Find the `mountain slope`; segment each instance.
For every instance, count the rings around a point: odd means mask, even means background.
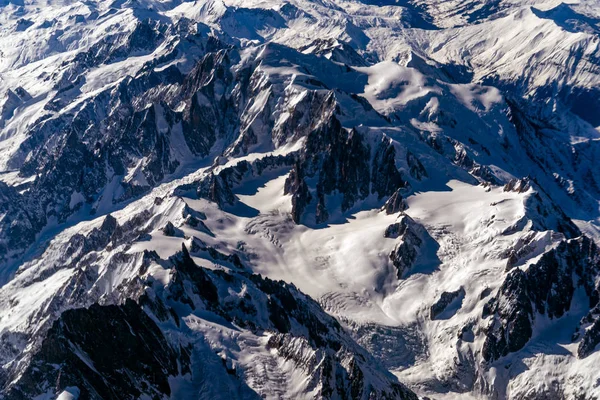
[[[598,290],[599,201],[597,108],[599,15],[591,4],[419,0],[398,3],[355,1],[145,1],[72,3],[29,1],[0,3],[0,315],[3,398],[194,398],[199,395],[218,398],[416,398],[415,393],[430,398],[597,398]],[[106,325],[119,340],[119,347],[103,331]]]

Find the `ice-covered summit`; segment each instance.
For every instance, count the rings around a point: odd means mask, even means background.
[[[510,399],[592,399],[598,397],[600,253],[596,243],[600,237],[600,131],[600,14],[597,2],[439,0],[389,1],[328,0],[86,1],[0,1],[0,391],[5,399],[274,398],[382,399],[445,398]]]

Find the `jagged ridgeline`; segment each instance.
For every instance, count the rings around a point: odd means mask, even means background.
[[[149,1],[85,2],[0,1],[0,399],[412,399],[422,398],[541,399],[597,399],[600,395],[598,364],[600,339],[599,153],[600,16],[596,2],[557,5],[482,0],[351,1]]]
[[[8,386],[6,397],[13,399],[30,399],[45,393],[67,393],[90,399],[156,398],[172,397],[177,398],[263,398],[245,381],[273,380],[272,374],[280,374],[281,363],[304,372],[298,394],[307,392],[318,398],[367,398],[418,399],[413,393],[401,384],[370,355],[353,341],[335,319],[322,311],[318,304],[291,285],[250,274],[240,265],[233,271],[208,270],[195,264],[188,249],[183,245],[182,251],[164,261],[152,252],[145,252],[140,258],[141,270],[120,284],[119,293],[124,300],[115,304],[92,304],[87,308],[67,309],[54,321],[43,339],[38,339],[37,350],[28,361],[26,366]],[[209,341],[211,327],[201,324],[202,318],[222,326],[224,347],[217,351]],[[165,269],[170,278],[165,287],[145,272],[156,267]],[[81,299],[74,294],[63,297],[63,307],[76,306]],[[215,250],[204,246],[197,239],[191,244],[192,253]],[[80,274],[71,285],[93,285],[86,275]],[[189,326],[189,318],[196,319],[199,325]],[[236,357],[244,353],[251,358],[246,360]],[[100,230],[110,234],[110,228],[105,225]],[[285,395],[286,386],[277,388]],[[83,240],[95,240],[92,234]]]

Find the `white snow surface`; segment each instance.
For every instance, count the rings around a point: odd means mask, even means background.
[[[97,200],[98,218],[74,216],[66,226],[48,227],[9,282],[0,288],[0,333],[7,333],[11,346],[24,346],[13,333],[34,333],[48,321],[33,318],[57,297],[75,270],[56,263],[74,234],[85,234],[100,226],[109,211],[122,224],[146,209],[153,216],[144,223],[150,232],[146,240],[99,252],[98,280],[94,286],[96,301],[108,302],[120,283],[135,276],[143,250],[155,250],[161,258],[169,258],[194,236],[230,255],[242,245],[252,272],[293,283],[349,326],[373,324],[417,334],[425,345],[412,364],[390,367],[400,380],[422,395],[438,398],[524,398],[560,382],[568,399],[583,393],[600,396],[600,351],[580,360],[566,330],[583,315],[578,305],[588,301],[581,292],[575,296],[572,309],[560,320],[547,322],[544,332],[556,331],[556,337],[535,335],[525,348],[484,369],[462,375],[456,372],[461,357],[469,356],[480,362],[483,341],[481,309],[507,276],[504,252],[528,236],[536,249],[517,266],[524,269],[563,239],[554,231],[532,231],[530,222],[521,230],[504,233],[526,216],[525,203],[534,192],[505,192],[501,185],[488,186],[425,145],[425,140],[443,134],[461,144],[471,141],[476,160],[506,181],[530,170],[562,168],[559,173],[577,182],[579,173],[560,161],[572,146],[590,146],[600,139],[598,128],[564,111],[553,117],[563,137],[558,156],[545,167],[529,162],[520,147],[503,150],[504,143],[518,143],[517,134],[507,115],[507,100],[492,78],[523,85],[525,98],[551,85],[558,93],[563,87],[598,88],[600,79],[598,26],[579,30],[562,27],[544,13],[561,6],[557,1],[507,1],[498,13],[475,22],[459,10],[484,11],[490,1],[422,0],[411,2],[427,10],[441,29],[424,29],[409,22],[414,6],[376,5],[354,0],[265,0],[202,0],[186,2],[141,2],[135,7],[110,7],[108,2],[25,1],[23,6],[0,2],[0,95],[21,86],[33,97],[16,108],[11,118],[0,117],[0,180],[12,186],[31,184],[35,177],[19,177],[13,157],[28,136],[28,128],[47,112],[43,108],[56,92],[64,62],[110,35],[121,41],[134,27],[141,9],[172,24],[183,17],[205,25],[243,48],[242,56],[259,64],[266,88],[256,96],[244,123],[260,134],[252,153],[236,157],[228,153],[215,172],[244,160],[250,161],[299,150],[303,139],[274,148],[266,127],[256,117],[275,94],[287,99],[276,107],[274,131],[290,117],[285,108],[301,101],[311,87],[309,78],[316,78],[332,89],[346,114],[340,118],[345,128],[356,128],[375,138],[389,137],[395,146],[398,167],[407,173],[406,152],[416,153],[431,176],[413,185],[405,214],[424,227],[436,244],[424,248],[426,256],[399,280],[389,258],[397,240],[383,237],[385,229],[403,216],[381,213],[380,204],[369,199],[324,226],[310,227],[291,221],[291,198],[283,192],[288,169],[247,181],[234,190],[239,203],[223,210],[206,200],[172,195],[176,186],[197,181],[208,169],[198,169],[180,130],[174,130],[172,153],[184,165],[173,178],[126,205],[112,203],[118,196],[116,179]],[[235,342],[240,345],[236,360],[249,370],[265,364],[275,376],[270,382],[249,382],[250,387],[292,397],[301,391],[303,375],[264,350],[267,337],[244,336],[205,319],[190,317],[186,325],[216,347]],[[85,100],[135,74],[149,61],[167,52],[161,46],[155,51],[84,71],[85,83],[60,113],[76,110]],[[292,50],[311,44],[315,38],[345,41],[371,62],[341,76],[342,65],[315,61],[310,72],[302,69]],[[592,209],[578,209],[556,180],[542,183],[584,233],[600,240],[598,199],[591,199]],[[428,310],[442,293],[462,289],[467,293],[448,318],[430,320]],[[207,215],[205,223],[212,235],[184,224],[182,209],[186,205]],[[569,7],[590,18],[600,17],[600,2],[580,0]],[[341,92],[353,93],[366,100],[377,113],[353,114],[353,103]],[[466,82],[446,78],[440,66],[467,67],[472,75]],[[478,383],[466,393],[444,386],[442,382],[474,378]],[[143,187],[148,185],[140,171],[142,160],[122,178]],[[457,342],[457,332],[472,322],[476,325],[473,342]],[[170,275],[159,265],[152,265],[146,273],[165,285]],[[134,256],[130,263],[113,270],[109,263],[119,252]],[[228,269],[207,256],[193,256],[198,265],[213,269]],[[170,220],[185,236],[166,237],[161,230]],[[79,388],[68,388],[57,399],[78,399]],[[81,193],[71,194],[71,210],[85,201]],[[281,12],[287,19],[281,21],[265,11]],[[187,389],[179,386],[173,398]],[[465,145],[447,144],[460,151]]]

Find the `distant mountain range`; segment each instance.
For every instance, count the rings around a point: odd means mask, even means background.
[[[532,0],[285,0],[127,1],[0,0],[0,399],[465,399],[596,399],[600,397],[600,144],[600,2],[593,0],[568,3]]]

